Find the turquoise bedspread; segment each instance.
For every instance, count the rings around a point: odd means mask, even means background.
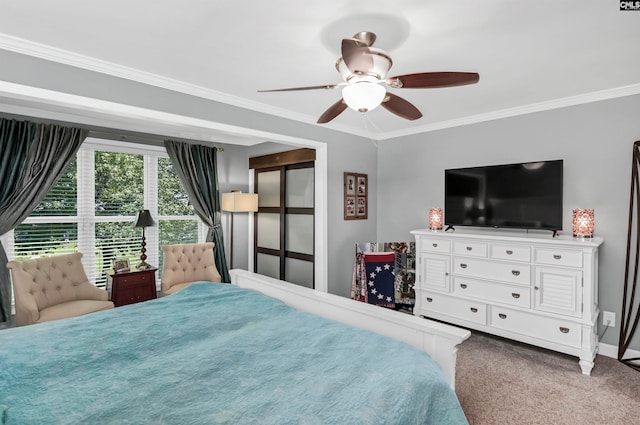
[[[278,301],[253,291],[226,284],[195,284],[172,296],[71,319],[0,331],[0,416],[2,424],[177,424],[181,425],[202,424],[404,424],[467,424],[456,397],[436,364],[428,355],[400,342],[294,310]]]

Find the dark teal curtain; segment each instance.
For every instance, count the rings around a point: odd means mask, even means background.
[[[223,235],[221,223],[221,208],[217,174],[217,148],[199,145],[193,145],[182,142],[168,140],[164,142],[167,152],[197,214],[208,227],[206,242],[214,242],[214,255],[217,267],[223,282],[231,282],[224,249]]]
[[[43,199],[73,158],[87,134],[86,130],[14,120],[0,119],[0,234],[4,234],[19,225]],[[0,321],[5,322],[11,319],[11,284],[9,272],[6,268],[7,258],[4,248],[0,242]]]

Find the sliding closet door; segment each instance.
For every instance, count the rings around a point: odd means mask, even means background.
[[[284,279],[288,281],[312,288],[314,287],[314,174],[313,163],[308,163],[288,166],[285,170],[285,240]]]
[[[255,272],[308,287],[314,288],[314,201],[315,197],[314,178],[314,162],[308,159],[315,159],[315,151],[308,149],[302,149],[263,157],[251,158],[250,165],[254,169],[255,189],[259,196],[259,207],[255,215],[254,268]]]
[[[283,193],[284,180],[281,168],[267,169],[255,170],[255,190],[258,195],[258,210],[255,214],[255,244],[254,251],[257,258],[254,258],[255,272],[275,278],[281,279],[281,258],[283,254],[283,241],[284,227],[282,223],[284,215]]]

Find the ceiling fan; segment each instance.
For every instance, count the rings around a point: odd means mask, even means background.
[[[405,88],[431,88],[450,87],[478,83],[480,74],[463,72],[430,72],[409,74],[386,78],[387,73],[392,65],[392,60],[386,52],[372,46],[376,39],[376,34],[364,31],[356,34],[351,38],[343,38],[341,49],[342,56],[338,59],[335,65],[344,82],[333,84],[265,90],[258,90],[258,92],[278,92],[342,88],[342,98],[332,105],[320,117],[316,123],[324,124],[334,119],[348,107],[360,112],[367,112],[381,105],[389,111],[403,118],[410,120],[415,120],[422,117],[422,113],[408,101],[388,91],[384,85],[394,89]]]

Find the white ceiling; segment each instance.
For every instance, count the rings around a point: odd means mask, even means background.
[[[612,0],[539,0],[526,2],[509,0],[394,0],[334,0],[312,1],[276,0],[113,0],[93,3],[85,0],[0,0],[0,47],[126,77],[313,124],[321,114],[341,96],[339,90],[319,90],[279,93],[256,93],[263,89],[339,83],[341,78],[333,66],[340,53],[340,40],[363,30],[377,33],[375,46],[386,50],[394,61],[389,76],[430,71],[479,72],[481,81],[476,85],[436,89],[390,89],[411,102],[425,115],[417,121],[409,122],[381,108],[362,114],[348,109],[325,127],[379,139],[444,127],[631,94],[640,93],[640,12],[619,11],[619,2]]]

